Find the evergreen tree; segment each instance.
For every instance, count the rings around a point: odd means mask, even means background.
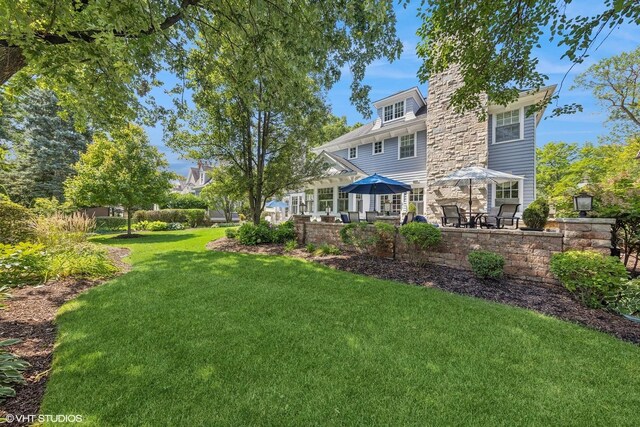
[[[9,129],[4,132],[8,134],[10,149],[9,169],[0,173],[0,182],[12,200],[25,204],[31,204],[34,199],[55,197],[60,200],[64,199],[63,182],[74,174],[73,166],[78,160],[90,140],[90,134],[77,132],[72,118],[63,119],[61,109],[58,105],[56,96],[50,91],[35,89],[19,99],[19,106],[10,121]]]

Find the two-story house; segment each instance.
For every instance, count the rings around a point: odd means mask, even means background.
[[[473,186],[474,209],[486,209],[504,203],[519,203],[522,210],[535,199],[535,169],[536,128],[544,111],[528,115],[526,109],[554,93],[555,85],[536,92],[523,91],[517,101],[506,107],[487,103],[486,120],[480,122],[478,110],[458,115],[449,105],[451,95],[460,84],[460,76],[454,69],[431,78],[426,99],[418,87],[407,89],[377,101],[373,104],[376,112],[375,120],[317,148],[316,152],[327,164],[326,174],[305,188],[290,194],[288,198],[291,214],[301,213],[301,202],[305,205],[305,213],[317,216],[329,210],[334,215],[344,211],[359,211],[363,217],[365,212],[370,210],[383,211],[389,203],[393,212],[402,213],[407,211],[409,203],[415,203],[418,212],[435,221],[441,216],[440,205],[456,203],[464,207],[468,202],[468,188],[448,188],[435,186],[435,181],[463,167],[475,165],[522,176],[525,180],[485,186]],[[412,192],[392,195],[360,195],[341,192],[339,187],[376,173],[411,185]]]
[[[207,172],[212,171],[212,166],[204,161],[198,161],[197,166],[190,168],[187,177],[175,182],[172,191],[177,193],[186,194],[190,193],[198,195],[204,186],[210,182],[211,180]]]

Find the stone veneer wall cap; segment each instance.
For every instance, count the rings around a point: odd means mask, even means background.
[[[565,223],[586,224],[615,224],[616,220],[613,218],[557,218],[553,220],[558,223]]]

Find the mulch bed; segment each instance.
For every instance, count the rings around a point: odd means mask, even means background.
[[[0,418],[6,414],[38,414],[52,361],[53,348],[56,335],[56,328],[53,322],[59,307],[88,289],[105,282],[105,280],[69,279],[50,282],[40,286],[27,286],[10,290],[11,298],[5,301],[6,309],[0,312],[0,340],[11,338],[20,338],[22,342],[10,347],[10,351],[31,364],[30,368],[23,374],[28,384],[16,386],[16,397],[10,398],[0,405]],[[130,269],[130,265],[121,260],[130,253],[128,249],[109,247],[109,255],[122,274]],[[12,426],[22,425],[15,421]]]
[[[585,307],[561,286],[545,285],[533,282],[505,278],[501,280],[485,281],[477,279],[471,272],[442,266],[433,265],[421,266],[408,262],[382,258],[373,258],[353,253],[321,257],[313,256],[300,248],[286,254],[282,245],[243,246],[235,240],[223,238],[207,244],[207,248],[211,250],[254,254],[287,255],[311,260],[336,269],[421,286],[438,288],[447,291],[528,309],[576,323],[607,333],[625,341],[640,345],[640,325],[615,314],[602,310]]]

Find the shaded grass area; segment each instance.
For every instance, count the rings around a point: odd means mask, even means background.
[[[224,230],[208,229],[150,234],[140,239],[120,241],[104,236],[97,240],[132,248],[133,271],[62,306],[58,316],[59,334],[52,373],[41,412],[48,414],[82,414],[93,425],[334,424],[471,424],[636,425],[640,400],[640,348],[588,329],[528,311],[452,294],[342,272],[292,258],[205,252],[205,242],[223,235]]]

